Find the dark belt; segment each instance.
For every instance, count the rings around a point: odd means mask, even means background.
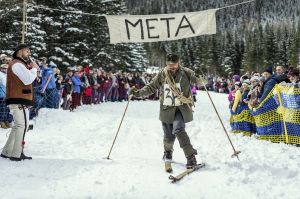
[[[24,105],[18,105],[19,110],[28,109],[30,108],[30,106]]]

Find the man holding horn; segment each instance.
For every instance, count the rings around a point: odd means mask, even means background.
[[[25,134],[27,132],[29,119],[29,107],[34,106],[33,97],[33,89],[32,82],[36,79],[39,66],[31,61],[30,58],[31,53],[29,45],[23,44],[18,45],[13,54],[13,58],[14,58],[8,67],[7,76],[6,103],[9,107],[14,119],[14,123],[7,141],[2,151],[0,156],[3,158],[8,158],[13,161],[29,160],[33,157],[26,156],[23,151]],[[29,67],[28,62],[32,63]]]
[[[175,54],[168,54],[166,58],[167,62],[167,66],[158,73],[154,78],[151,83],[140,89],[133,88],[130,92],[130,97],[135,96],[133,97],[143,98],[153,94],[156,90],[160,89],[160,111],[159,118],[162,124],[164,135],[163,143],[164,145],[164,154],[163,158],[166,163],[166,169],[167,173],[172,171],[171,165],[167,163],[172,160],[173,147],[176,137],[187,159],[186,167],[189,169],[198,165],[196,159],[197,151],[193,148],[188,135],[185,129],[185,123],[191,122],[193,119],[193,113],[192,106],[194,105],[190,89],[190,84],[198,84],[199,81],[192,70],[181,66],[179,56]]]

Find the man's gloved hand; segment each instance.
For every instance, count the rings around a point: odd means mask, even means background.
[[[40,94],[41,97],[44,97],[46,95],[44,94],[46,93],[42,92],[37,93]]]
[[[136,87],[132,87],[129,91],[129,95],[134,95],[132,96],[138,97],[138,89]]]
[[[129,91],[129,99],[132,99],[132,97],[139,97],[139,93],[137,88],[136,87],[132,87]]]

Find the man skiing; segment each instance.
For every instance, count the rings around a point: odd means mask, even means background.
[[[160,91],[160,111],[159,118],[162,123],[164,134],[163,145],[164,143],[164,154],[163,158],[166,162],[170,162],[172,159],[172,155],[175,138],[177,138],[187,160],[186,168],[190,169],[198,165],[196,159],[197,151],[193,148],[188,135],[185,130],[185,124],[193,120],[193,110],[192,112],[193,101],[190,89],[190,85],[199,83],[197,78],[192,70],[181,66],[179,56],[175,54],[167,54],[167,66],[158,73],[153,79],[151,83],[140,89],[133,88],[130,92],[130,97],[135,96],[135,97],[144,98],[152,94],[159,89]],[[172,170],[171,166],[166,164],[166,171],[171,172]]]

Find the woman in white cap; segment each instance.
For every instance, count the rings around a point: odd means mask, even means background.
[[[235,112],[242,95],[242,93],[241,89],[242,83],[238,81],[239,82],[235,82],[235,92],[233,96],[233,103],[231,107],[232,112]]]
[[[247,136],[251,136],[252,134],[256,132],[256,128],[254,119],[250,112],[249,108],[247,104],[248,100],[248,95],[250,88],[250,80],[248,79],[244,79],[242,85],[242,89],[237,91],[236,94],[234,103],[231,114],[230,123],[232,130],[233,133],[242,133]]]

